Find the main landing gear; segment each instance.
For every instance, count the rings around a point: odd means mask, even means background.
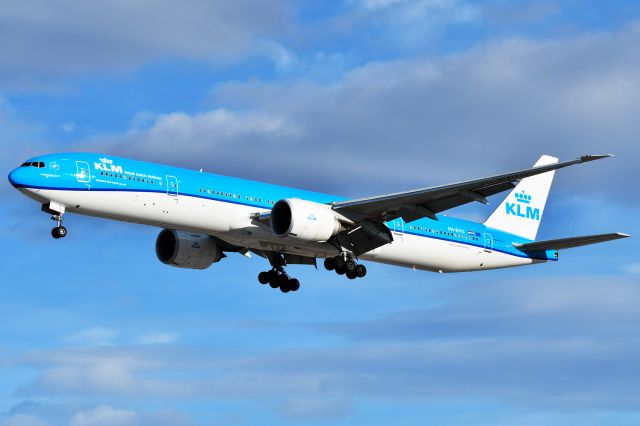
[[[268,271],[259,273],[258,278],[259,282],[264,285],[269,284],[271,288],[279,288],[283,293],[287,293],[290,291],[295,292],[300,288],[300,284],[297,279],[289,277],[289,275],[285,272],[283,267],[278,266]]]
[[[363,265],[358,263],[350,257],[345,254],[341,254],[332,258],[326,258],[324,261],[324,265],[327,270],[334,270],[339,275],[346,275],[350,279],[361,278],[365,276],[367,272],[366,267]]]
[[[56,221],[57,225],[57,226],[52,229],[51,232],[52,237],[56,239],[64,238],[67,234],[67,229],[63,226],[62,225],[62,214],[56,214],[51,217],[52,220]]]

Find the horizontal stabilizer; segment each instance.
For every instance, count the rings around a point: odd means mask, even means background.
[[[571,248],[604,242],[629,237],[630,235],[620,233],[610,233],[606,234],[602,234],[586,236],[565,238],[552,240],[540,241],[522,244],[512,244],[518,249],[522,251],[533,252],[551,250],[558,250]]]

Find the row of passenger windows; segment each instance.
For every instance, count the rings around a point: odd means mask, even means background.
[[[102,176],[115,178],[120,179],[140,182],[145,183],[154,184],[155,182],[154,180],[143,178],[130,176],[116,173],[109,172],[105,172],[101,171],[100,174]],[[158,185],[162,185],[162,181],[158,181]]]
[[[44,168],[45,166],[44,162],[25,162],[19,167],[29,167]]]
[[[200,193],[205,193],[211,195],[213,195],[230,198],[239,200],[243,198],[241,195],[236,193],[232,193],[223,191],[218,191],[214,189],[200,187],[199,190]],[[259,203],[263,203],[263,199],[260,197],[249,196],[245,196],[244,199],[247,201]],[[271,205],[275,204],[275,201],[269,200],[264,200],[267,204]]]
[[[457,238],[472,241],[479,241],[478,237],[474,235],[456,234],[457,233],[446,232],[439,230],[423,227],[411,225],[410,224],[409,229],[414,230],[436,234],[457,237]]]

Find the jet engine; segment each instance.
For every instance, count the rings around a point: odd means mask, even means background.
[[[198,269],[206,269],[213,263],[220,261],[225,256],[219,247],[216,243],[215,239],[207,235],[203,235],[180,231],[164,229],[159,234],[156,240],[156,255],[161,262],[168,265],[181,268]]]
[[[342,226],[336,217],[334,212],[329,205],[312,202],[300,199],[293,198],[291,199],[284,199],[276,202],[271,211],[271,229],[274,234],[280,237],[293,237],[302,240],[320,242],[326,241],[331,237],[336,235],[342,230]]]

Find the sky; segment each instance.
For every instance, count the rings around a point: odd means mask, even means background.
[[[0,166],[5,175],[28,157],[51,152],[92,151],[298,187],[354,198],[454,182],[529,167],[543,153],[569,160],[584,154],[612,153],[616,157],[558,171],[538,237],[544,239],[608,232],[639,233],[640,193],[637,188],[640,124],[640,9],[637,1],[375,0],[313,1],[275,0],[91,1],[3,0],[0,4]],[[561,252],[559,262],[514,269],[442,275],[368,263],[367,279],[350,282],[320,268],[293,265],[289,271],[303,282],[300,292],[284,294],[257,283],[257,273],[268,268],[263,260],[233,254],[204,272],[171,268],[157,261],[153,247],[159,229],[71,215],[64,217],[69,234],[63,241],[50,238],[50,219],[4,180],[0,185],[4,213],[0,228],[2,272],[0,291],[0,426],[81,426],[356,425],[540,425],[636,425],[640,423],[640,244],[633,238]],[[475,204],[450,211],[448,215],[483,221],[501,200],[497,195],[488,206]]]

